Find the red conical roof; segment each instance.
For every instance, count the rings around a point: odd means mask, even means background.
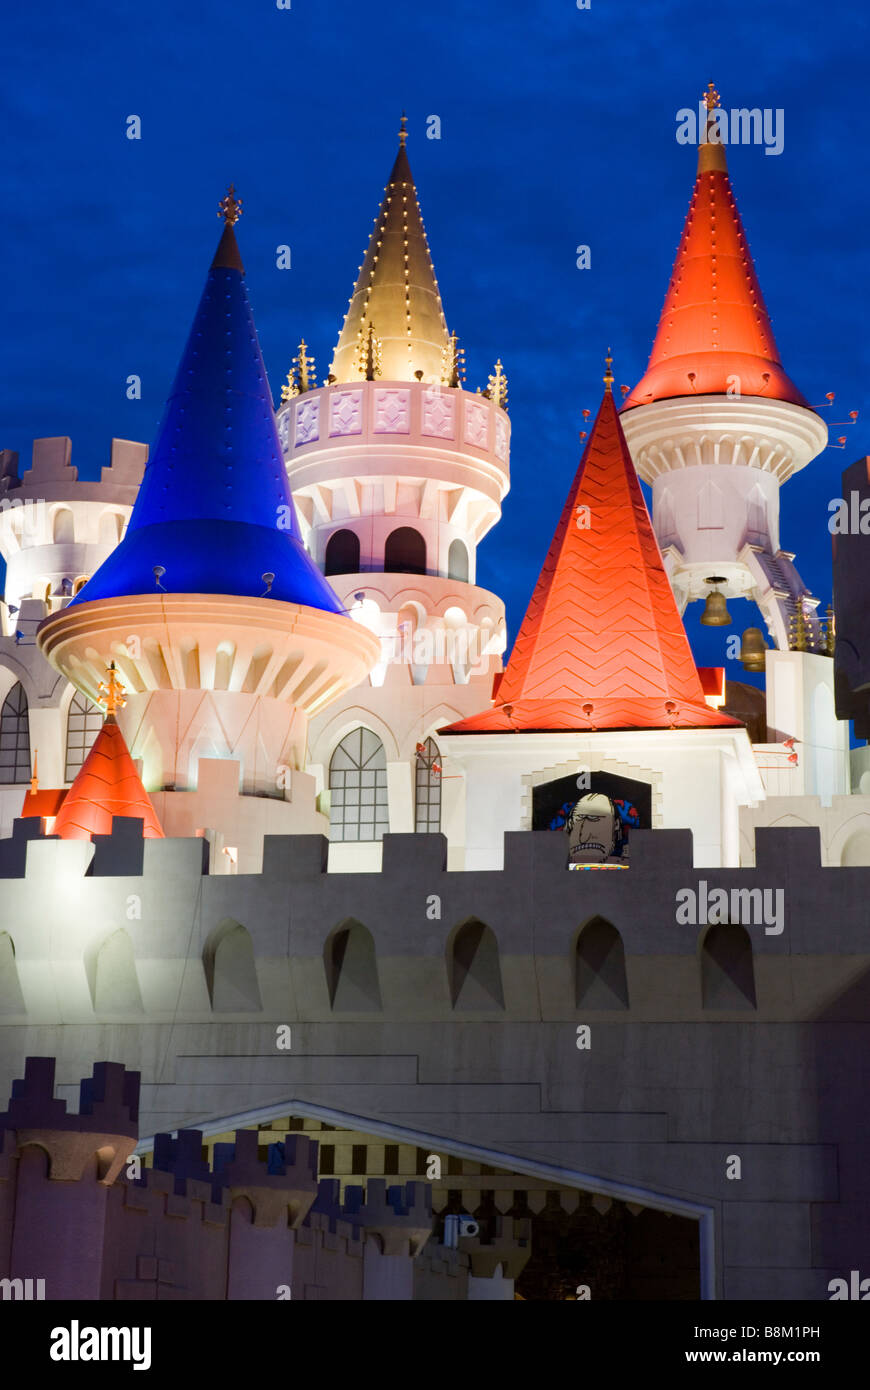
[[[496,707],[450,726],[447,732],[672,728],[734,726],[738,722],[706,705],[701,682],[677,608],[610,389],[606,392],[498,692]]]
[[[741,396],[765,396],[809,408],[808,403],[784,371],[730,182],[723,145],[703,142],[699,147],[697,177],[646,373],[621,405],[624,411],[665,398],[734,392],[735,381]]]
[[[143,838],[164,838],[162,829],[113,715],[108,715],[84,763],[79,771],[58,812],[52,833],[64,839],[89,839],[95,834],[111,834],[113,817],[127,817],[143,819]]]

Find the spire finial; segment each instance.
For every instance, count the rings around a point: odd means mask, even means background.
[[[612,394],[612,387],[614,380],[614,375],[612,371],[612,362],[611,349],[608,348],[606,359],[606,369],[603,379],[605,386],[606,392]]]
[[[225,225],[234,226],[242,215],[243,205],[242,200],[235,197],[235,186],[231,182],[226,196],[219,201],[218,216],[223,218]]]
[[[707,88],[703,98],[708,111],[712,111],[718,108],[721,98],[715,87],[714,82],[707,83]]]
[[[400,123],[399,141],[401,147],[405,147],[407,139],[407,119],[406,112],[403,110]]]
[[[126,703],[124,696],[124,688],[117,678],[117,669],[114,662],[111,662],[107,669],[107,680],[99,683],[98,692],[103,698],[106,708],[106,717],[114,716],[117,710],[124,707]]]

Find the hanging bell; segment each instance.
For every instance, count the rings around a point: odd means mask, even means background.
[[[707,597],[704,610],[700,620],[701,624],[707,626],[730,626],[732,619],[727,609],[725,596],[719,592],[715,586],[726,582],[724,577],[713,576],[707,578],[706,582],[714,586]]]
[[[754,626],[745,630],[742,635],[740,657],[744,669],[751,672],[765,672],[765,654],[767,647],[762,631]]]

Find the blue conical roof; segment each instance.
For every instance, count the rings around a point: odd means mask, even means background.
[[[160,585],[169,593],[225,594],[253,597],[267,592],[270,598],[339,613],[344,608],[303,547],[276,428],[270,391],[246,289],[243,266],[231,224],[226,223],[123,540],[75,597],[69,605],[156,592],[155,567],[161,567]],[[274,575],[270,588],[263,575]]]

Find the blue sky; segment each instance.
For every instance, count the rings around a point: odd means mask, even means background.
[[[592,0],[588,11],[567,0],[507,5],[440,0],[438,6],[335,0],[294,0],[287,11],[266,0],[213,0],[208,6],[67,4],[49,1],[7,11],[0,104],[5,276],[0,374],[0,444],[28,456],[32,437],[68,433],[85,476],[107,462],[112,435],[151,441],[217,239],[216,203],[232,179],[246,204],[239,232],[261,344],[276,394],[303,335],[324,376],[394,154],[400,111],[409,112],[409,148],[449,325],[465,344],[469,386],[483,385],[498,355],[509,372],[513,478],[502,521],[480,549],[478,580],[506,598],[511,635],[516,633],[579,457],[580,411],[598,406],[604,350],[612,345],[617,382],[634,383],[645,368],[694,177],[695,151],[675,143],[676,115],[714,79],[725,105],[784,109],[785,150],[772,158],[758,145],[728,151],[732,178],[785,367],[811,402],[837,391],[833,420],[861,410],[846,450],[829,450],[783,489],[781,538],[824,607],[830,598],[829,499],[839,494],[841,469],[870,449],[868,390],[865,123],[868,13],[838,0],[712,8],[670,0]],[[696,608],[688,624],[699,661],[722,662],[727,631],[699,629]],[[142,377],[142,400],[127,401],[124,383],[131,372]],[[275,247],[291,245],[292,270],[276,269]],[[426,116],[441,117],[442,139],[426,140]],[[592,269],[576,269],[577,245],[591,246]],[[142,118],[142,140],[124,136],[130,114]],[[732,608],[738,630],[752,619],[739,603]]]

